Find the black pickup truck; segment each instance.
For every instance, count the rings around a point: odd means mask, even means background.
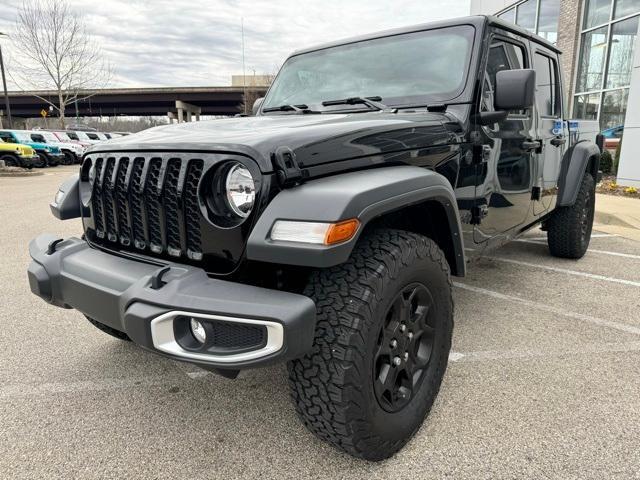
[[[591,233],[600,150],[594,141],[577,141],[565,116],[557,47],[521,28],[493,17],[475,16],[373,34],[296,52],[287,59],[265,97],[256,102],[252,116],[161,127],[94,146],[85,154],[78,175],[63,184],[50,208],[59,219],[83,218],[83,237],[63,239],[46,233],[31,241],[28,273],[31,290],[54,306],[78,309],[100,330],[159,354],[233,377],[242,369],[287,361],[293,402],[301,419],[312,432],[348,453],[370,460],[385,459],[401,448],[418,429],[436,398],[447,364],[453,328],[452,276],[464,277],[469,258],[495,248],[539,224],[546,230],[551,255],[579,259],[587,250]]]

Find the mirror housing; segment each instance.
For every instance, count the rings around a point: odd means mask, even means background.
[[[255,116],[259,110],[264,100],[264,97],[260,97],[254,101],[252,108],[252,115],[254,115]]]
[[[494,105],[496,110],[505,110],[503,111],[526,109],[532,107],[534,102],[535,88],[535,71],[532,69],[517,69],[515,70],[505,70],[497,72],[496,77],[495,96]]]

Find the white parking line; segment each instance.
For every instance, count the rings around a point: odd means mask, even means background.
[[[640,328],[629,325],[584,314],[573,312],[541,303],[529,300],[519,297],[481,288],[458,282],[454,282],[454,286],[461,289],[477,293],[495,298],[525,305],[544,311],[576,320],[610,328],[640,336]]]
[[[584,272],[577,271],[561,268],[537,264],[499,257],[492,257],[487,257],[487,258],[506,263],[525,266],[535,268],[543,269],[556,272],[598,280],[622,284],[635,287],[640,287],[640,282],[630,280],[622,279]]]
[[[587,253],[595,253],[613,256],[617,256],[625,258],[640,259],[640,255],[629,254],[610,251],[589,248]],[[546,245],[546,241],[533,240],[521,239],[517,239],[516,242],[541,245]]]
[[[640,351],[640,342],[626,342],[622,343],[610,343],[586,345],[574,348],[565,348],[560,350],[554,349],[530,349],[499,351],[491,351],[451,352],[449,356],[449,361],[454,362],[470,362],[519,359],[550,358],[566,356],[589,355],[605,353],[630,352],[636,352]]]
[[[599,233],[592,233],[591,236],[592,239],[597,238],[618,237],[619,235],[615,234]],[[546,234],[545,236],[528,237],[524,237],[524,239],[529,240],[543,240],[546,242],[547,238]]]

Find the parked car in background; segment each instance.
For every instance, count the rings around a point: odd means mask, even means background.
[[[52,166],[56,166],[64,162],[65,156],[57,146],[39,142],[33,141],[28,131],[22,130],[0,130],[0,137],[4,142],[20,144],[26,145],[32,147],[40,158],[40,162],[35,166],[39,167]]]
[[[4,140],[0,139],[0,160],[4,161],[5,166],[15,167],[30,168],[37,166],[41,163],[41,159],[40,159],[33,148],[27,145],[12,143],[5,143]]]
[[[96,143],[100,143],[101,140],[98,137],[94,132],[84,132],[80,130],[67,130],[67,135],[72,139],[90,145],[95,145]],[[91,137],[88,136],[87,133],[91,133]]]
[[[30,136],[33,141],[54,145],[60,148],[65,158],[62,164],[69,165],[79,163],[80,159],[84,152],[85,148],[80,145],[81,144],[70,142],[61,142],[56,135],[51,132],[42,130],[31,131]]]
[[[91,143],[79,141],[75,135],[76,138],[72,138],[69,134],[70,132],[59,130],[48,130],[51,132],[58,138],[60,142],[67,143],[75,143],[82,146],[85,149],[91,145]]]
[[[604,138],[604,148],[611,151],[615,151],[623,135],[624,125],[617,126],[606,129],[601,132]]]

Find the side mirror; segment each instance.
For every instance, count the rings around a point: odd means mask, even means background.
[[[494,106],[497,111],[503,110],[504,111],[526,109],[532,107],[534,102],[535,88],[535,71],[531,69],[519,69],[515,70],[505,70],[497,72],[496,79]]]
[[[264,97],[260,97],[254,101],[252,108],[252,114],[255,116],[259,110],[264,100]]]

